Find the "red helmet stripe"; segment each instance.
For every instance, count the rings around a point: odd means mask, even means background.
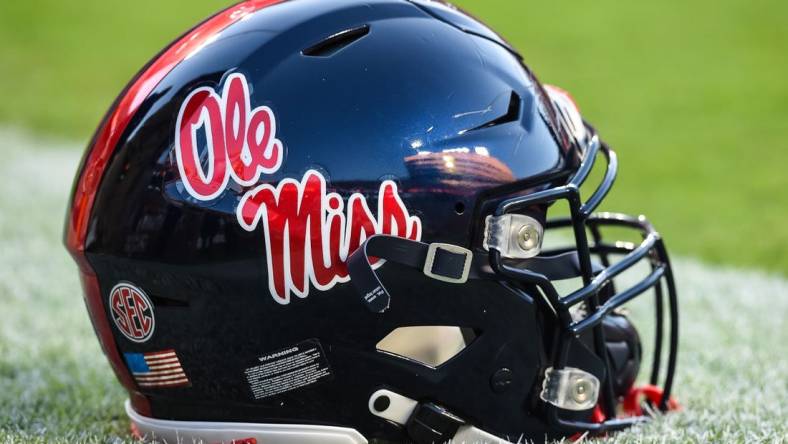
[[[142,103],[166,75],[189,55],[206,45],[227,27],[252,13],[284,0],[248,0],[222,11],[191,30],[167,48],[130,83],[125,92],[105,118],[95,135],[92,144],[89,148],[74,190],[65,235],[65,245],[79,266],[87,306],[103,349],[122,384],[131,394],[131,401],[136,411],[144,415],[150,415],[150,404],[139,392],[121,357],[114,340],[104,306],[97,277],[87,261],[84,253],[89,219],[97,191],[105,170],[122,134]]]
[[[170,71],[190,54],[200,48],[229,26],[251,13],[282,1],[283,0],[250,0],[234,6],[219,13],[193,29],[171,45],[134,80],[116,106],[106,118],[96,134],[93,144],[88,153],[78,182],[75,188],[66,236],[66,245],[73,255],[84,250],[87,225],[95,196],[105,168],[114,151],[119,139],[131,119],[142,103],[159,83]]]

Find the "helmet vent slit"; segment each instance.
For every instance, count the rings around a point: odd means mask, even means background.
[[[520,97],[516,92],[512,91],[507,111],[504,115],[469,130],[467,131],[474,131],[486,128],[488,128],[520,120],[521,108],[521,103],[522,101]]]
[[[155,306],[160,307],[177,307],[184,308],[189,307],[189,303],[187,300],[183,300],[149,294],[149,297]]]
[[[369,24],[358,27],[345,30],[332,35],[318,43],[302,51],[303,55],[311,57],[330,57],[349,45],[363,38],[369,33],[370,29]]]

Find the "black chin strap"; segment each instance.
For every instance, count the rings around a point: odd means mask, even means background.
[[[428,244],[399,237],[384,235],[376,235],[369,238],[347,260],[348,271],[352,282],[370,311],[380,313],[386,311],[390,305],[391,295],[380,280],[369,258],[378,258],[422,270],[426,277],[453,284],[463,284],[469,279],[501,279],[490,269],[488,255],[477,251],[476,253],[456,245],[437,243]],[[578,258],[575,251],[548,257],[538,257],[514,262],[516,266],[543,275],[551,280],[560,280],[573,278],[581,276]]]
[[[391,297],[370,262],[371,256],[422,270],[426,276],[446,282],[458,284],[464,283],[470,278],[477,278],[482,268],[473,264],[474,255],[470,250],[452,245],[435,243],[429,244],[398,237],[383,235],[377,235],[371,237],[349,257],[347,264],[351,280],[371,312],[381,313],[388,309]]]

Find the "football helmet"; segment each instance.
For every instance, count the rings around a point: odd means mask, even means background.
[[[520,442],[611,431],[649,419],[642,411],[670,410],[678,337],[678,308],[671,268],[663,240],[644,218],[595,212],[616,179],[617,157],[584,120],[567,92],[540,84],[514,48],[486,26],[446,3],[422,0],[248,0],[216,14],[175,41],[148,64],[118,97],[91,141],[75,181],[64,241],[78,264],[87,308],[104,352],[130,398],[125,407],[137,436],[169,442],[301,443],[430,442]],[[647,387],[635,385],[643,357],[640,335],[622,306],[645,292],[655,296],[653,354]],[[611,231],[631,240],[608,240]],[[640,270],[637,279],[619,279]]]

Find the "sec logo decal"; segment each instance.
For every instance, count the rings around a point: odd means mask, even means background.
[[[134,342],[140,343],[145,342],[152,336],[155,326],[155,321],[153,305],[147,295],[139,288],[129,283],[119,283],[110,292],[109,301],[110,313],[117,328],[125,337]]]

